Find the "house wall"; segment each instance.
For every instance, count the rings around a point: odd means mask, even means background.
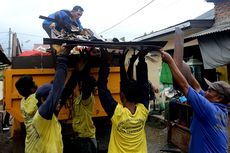
[[[227,21],[230,21],[230,1],[228,0],[224,0],[221,2],[216,2],[215,5],[214,10],[215,8],[215,25],[218,25]]]
[[[164,46],[163,50],[165,50],[165,51],[174,49],[174,38],[167,40],[168,41],[166,45]],[[194,39],[194,40],[184,43],[184,47],[194,46],[198,45],[198,43],[197,39]]]
[[[161,64],[162,62],[160,53],[156,54],[158,53],[154,54],[150,55],[152,56],[148,56],[147,55],[146,60],[148,67],[148,76],[149,80],[152,84],[154,86],[159,89],[160,89],[160,80]]]
[[[228,73],[225,73],[229,70],[228,69],[227,65],[219,67],[216,68],[216,72],[219,72],[220,74],[220,80],[222,80],[228,82]]]

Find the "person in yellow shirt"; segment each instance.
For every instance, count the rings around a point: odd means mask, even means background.
[[[108,150],[108,153],[147,153],[147,148],[146,137],[144,128],[148,116],[149,92],[149,86],[147,74],[147,65],[144,58],[147,52],[139,52],[139,62],[137,66],[137,80],[132,79],[134,78],[129,78],[126,72],[124,64],[126,53],[122,54],[120,58],[120,75],[121,79],[120,84],[120,97],[122,104],[115,101],[110,92],[107,86],[109,71],[109,66],[108,62],[110,58],[107,51],[103,51],[101,64],[99,72],[98,85],[98,92],[101,103],[104,109],[108,115],[111,119],[112,125]]]
[[[74,133],[73,139],[71,143],[71,145],[67,143],[68,147],[64,150],[77,150],[77,152],[82,153],[95,153],[97,152],[96,129],[93,122],[92,117],[93,106],[95,101],[94,96],[95,89],[96,85],[96,81],[94,77],[89,74],[91,65],[89,62],[79,74],[77,70],[73,70],[73,74],[74,74],[68,81],[61,97],[61,103],[65,103],[66,100],[70,97],[77,85],[79,83],[80,95],[72,97],[73,101],[72,120],[72,126]]]
[[[80,88],[82,94],[78,96],[74,99],[73,104],[73,111],[72,115],[73,119],[72,126],[75,133],[76,139],[75,145],[77,149],[78,149],[80,153],[96,153],[97,151],[97,144],[96,137],[95,132],[96,134],[96,129],[93,122],[92,117],[93,106],[95,101],[94,96],[96,81],[93,77],[85,77]]]
[[[34,82],[32,77],[30,76],[23,76],[18,80],[16,84],[16,88],[24,88],[20,90],[18,90],[19,94],[23,96],[22,101],[21,99],[21,104],[20,108],[24,119],[24,123],[26,128],[25,150],[25,153],[29,153],[28,152],[33,150],[34,146],[36,146],[36,142],[37,136],[33,134],[34,132],[32,123],[33,119],[34,116],[38,109],[38,101],[35,96],[35,92],[37,89],[37,87]],[[26,84],[27,86],[24,85]]]
[[[17,81],[15,85],[17,90],[18,90],[19,94],[23,96],[21,103],[21,108],[23,115],[26,128],[25,153],[63,153],[63,146],[60,123],[58,122],[57,118],[54,114],[55,111],[64,87],[65,80],[67,73],[67,57],[72,47],[62,46],[62,50],[59,55],[57,55],[55,76],[52,84],[46,84],[42,86],[37,89],[37,87],[31,76],[23,76]]]

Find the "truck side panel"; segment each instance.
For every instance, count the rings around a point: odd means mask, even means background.
[[[4,99],[3,99],[6,104],[6,109],[14,118],[16,120],[20,122],[23,122],[22,113],[21,115],[20,108],[20,102],[22,97],[20,96],[15,87],[16,82],[21,76],[26,75],[31,75],[38,86],[40,86],[45,83],[48,83],[53,79],[54,75],[54,69],[5,69],[4,72]],[[109,76],[108,87],[116,101],[120,101],[119,96],[119,84],[120,78],[119,71],[119,67],[111,67],[110,72],[111,72]],[[102,107],[97,93],[96,93],[95,97],[95,101],[93,113],[93,117],[100,117],[107,116],[107,115]],[[59,114],[58,119],[61,120],[66,120],[70,118],[71,114],[70,115],[71,106],[64,106]],[[92,74],[96,79],[98,78],[97,74],[98,70],[98,68],[93,68],[91,72],[91,76]],[[70,75],[70,70],[68,73],[67,80]]]

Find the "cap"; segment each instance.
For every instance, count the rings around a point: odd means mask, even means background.
[[[38,101],[41,101],[42,96],[45,100],[49,94],[49,93],[51,90],[53,86],[51,83],[49,84],[45,84],[38,88],[36,92],[36,99],[37,97]]]
[[[72,11],[84,11],[82,7],[77,5],[73,7]]]
[[[220,94],[224,96],[226,101],[229,102],[230,102],[230,86],[227,82],[223,81],[218,81],[211,83],[213,82],[206,81],[206,82],[210,88],[214,89],[216,91]]]

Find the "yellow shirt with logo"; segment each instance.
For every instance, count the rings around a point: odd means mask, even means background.
[[[73,106],[73,120],[72,125],[74,132],[78,133],[78,136],[82,138],[95,138],[95,133],[96,129],[93,123],[92,118],[92,113],[94,102],[95,100],[93,95],[91,95],[88,99],[84,100],[82,100],[82,95],[81,95],[74,99]]]
[[[35,98],[35,94],[31,94],[25,101],[24,97],[21,102],[21,110],[24,118],[24,122],[26,129],[25,151],[25,153],[62,153],[63,151],[63,145],[61,131],[61,126],[57,119],[55,115],[53,115],[52,120],[47,120],[45,119],[39,114],[37,104],[37,99]]]
[[[147,153],[147,147],[145,131],[144,129],[146,120],[147,120],[148,115],[148,111],[144,105],[139,103],[140,104],[136,104],[136,110],[134,114],[133,114],[125,107],[118,103],[114,112],[114,114],[111,119],[112,123],[112,128],[110,138],[108,153]]]
[[[63,151],[63,144],[61,132],[61,126],[58,120],[55,115],[53,115],[51,120],[48,120],[42,117],[37,110],[37,112],[34,117],[33,122],[34,127],[38,135],[37,144],[37,153],[62,153]]]
[[[36,142],[36,140],[38,136],[36,132],[35,133],[34,128],[32,124],[33,118],[38,109],[37,104],[38,101],[37,100],[35,97],[35,94],[31,94],[25,101],[25,99],[24,97],[21,101],[21,111],[24,119],[24,123],[26,128],[26,132],[25,147],[25,153],[32,153],[36,152],[35,149],[37,140]]]

